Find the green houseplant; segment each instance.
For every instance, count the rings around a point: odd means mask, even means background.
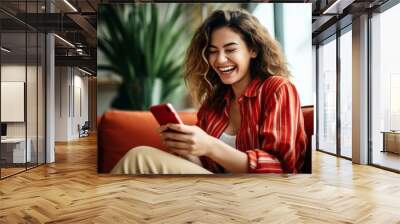
[[[117,96],[114,99],[111,106],[118,109],[133,110],[147,110],[152,104],[152,97],[154,85],[157,81],[161,84],[161,88],[160,101],[163,102],[174,93],[177,87],[183,84],[182,77],[182,65],[189,38],[186,27],[190,20],[184,17],[185,6],[178,4],[159,5],[149,4],[136,4],[132,5],[102,5],[99,9],[99,25],[98,46],[109,63],[99,65],[98,69],[111,72],[120,76],[122,80]]]

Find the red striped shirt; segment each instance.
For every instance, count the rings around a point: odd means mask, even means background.
[[[279,76],[272,76],[263,81],[259,79],[252,80],[242,96],[238,100],[240,109],[241,121],[241,125],[236,136],[236,148],[248,155],[248,171],[251,173],[297,173],[303,163],[307,141],[303,120],[299,97],[295,86],[286,78]],[[229,123],[230,100],[233,93],[231,89],[225,96],[226,103],[223,114],[202,106],[198,113],[198,125],[210,135],[219,139]],[[202,156],[201,160],[204,167],[212,172],[217,173],[223,172],[223,168],[208,157]]]

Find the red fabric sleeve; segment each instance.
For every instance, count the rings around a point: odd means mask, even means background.
[[[249,172],[254,173],[297,173],[298,169],[302,164],[304,158],[306,146],[306,134],[304,128],[302,111],[301,110],[299,97],[295,88],[289,81],[278,88],[274,96],[265,105],[266,110],[265,119],[260,132],[262,136],[261,149],[255,149],[246,151],[248,156]]]

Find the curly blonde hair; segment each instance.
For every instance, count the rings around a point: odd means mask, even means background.
[[[279,44],[269,33],[265,27],[252,15],[246,11],[241,9],[234,10],[216,10],[210,15],[196,31],[186,53],[184,74],[185,82],[191,94],[195,104],[206,104],[212,108],[219,109],[223,107],[224,97],[225,93],[230,86],[223,84],[216,72],[212,69],[208,63],[208,54],[207,49],[210,44],[211,35],[213,31],[219,28],[226,27],[239,34],[249,49],[255,50],[257,54],[256,58],[250,60],[250,74],[252,79],[258,77],[264,80],[270,76],[278,75],[279,76],[290,76],[285,59]]]

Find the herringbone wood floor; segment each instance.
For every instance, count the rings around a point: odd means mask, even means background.
[[[40,167],[7,179],[0,181],[0,223],[173,223],[374,223],[400,223],[400,175],[368,166],[351,165],[351,162],[318,152],[313,153],[313,175],[281,176],[277,175],[208,177],[202,176],[178,177],[174,176],[142,177],[100,175],[96,174],[96,138],[91,137],[66,144],[56,144],[56,163]]]

